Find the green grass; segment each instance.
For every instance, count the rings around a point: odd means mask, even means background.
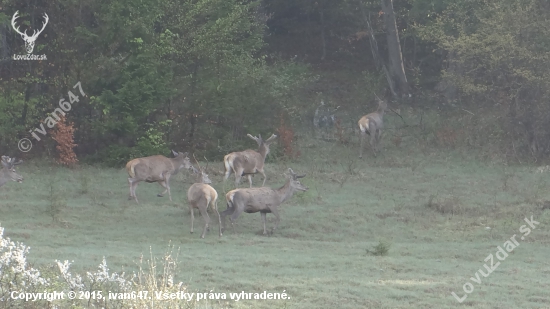
[[[205,239],[199,239],[203,221],[196,211],[195,234],[191,234],[186,193],[193,180],[187,172],[174,176],[171,183],[173,202],[155,195],[163,190],[158,184],[140,183],[136,192],[141,204],[128,201],[127,175],[124,170],[89,167],[74,170],[28,161],[17,169],[26,178],[22,184],[10,182],[0,189],[0,225],[6,228],[4,235],[31,246],[29,260],[35,267],[50,265],[55,260],[74,260],[72,272],[94,271],[104,255],[111,271],[133,272],[141,255],[162,255],[170,243],[180,250],[177,282],[182,281],[193,291],[208,292],[287,292],[292,299],[228,302],[228,307],[252,308],[453,308],[465,305],[474,308],[549,308],[550,250],[549,213],[542,210],[541,203],[550,198],[548,187],[550,173],[534,173],[535,166],[506,166],[478,160],[474,157],[420,147],[411,149],[397,148],[386,139],[381,142],[385,148],[378,158],[373,158],[368,151],[362,160],[356,159],[358,151],[356,142],[346,146],[316,141],[303,143],[301,160],[291,163],[269,163],[266,168],[269,186],[278,187],[284,183],[283,173],[290,166],[297,173],[308,173],[302,182],[311,189],[297,194],[281,208],[281,224],[272,236],[263,236],[260,215],[242,213],[235,232],[229,226],[222,239],[217,236],[217,218],[211,213],[212,223]],[[481,285],[469,280],[485,264],[483,260],[519,230],[524,218],[532,216],[541,223],[487,278],[481,277]],[[450,295],[453,291],[463,296],[462,285],[471,282],[475,289],[461,305]],[[221,211],[225,209],[221,175],[210,175],[220,196],[218,204]],[[390,248],[385,255],[370,254],[382,242]],[[222,162],[211,162],[210,166],[222,171]],[[268,227],[273,226],[273,216],[268,214]],[[253,179],[255,184],[261,183],[261,176]],[[58,207],[51,211],[52,199]]]

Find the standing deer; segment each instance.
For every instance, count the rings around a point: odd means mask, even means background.
[[[278,137],[273,133],[271,137],[264,141],[261,136],[255,137],[250,134],[247,134],[248,137],[254,140],[258,143],[259,147],[258,151],[251,150],[247,150],[240,152],[234,152],[224,156],[225,175],[224,180],[224,188],[225,186],[225,182],[233,171],[235,174],[235,185],[237,188],[242,176],[247,175],[251,189],[252,186],[252,181],[251,176],[254,174],[259,173],[263,175],[263,186],[265,185],[266,177],[264,170],[265,159],[270,151],[269,146]]]
[[[1,156],[1,165],[4,167],[0,171],[0,187],[7,183],[10,180],[15,181],[19,183],[23,183],[23,177],[17,173],[15,169],[15,165],[18,165],[24,162],[21,160],[15,161],[15,158],[11,158],[8,156]]]
[[[189,189],[187,194],[191,216],[191,233],[193,233],[194,215],[194,208],[199,209],[201,215],[205,221],[205,223],[201,237],[204,238],[206,232],[209,228],[210,218],[207,211],[209,206],[215,211],[218,216],[219,226],[219,236],[222,236],[220,215],[217,208],[217,201],[218,195],[215,189],[210,185],[212,182],[206,172],[208,167],[208,163],[205,170],[203,171],[196,159],[199,170],[199,182],[192,185]]]
[[[263,224],[263,234],[267,235],[266,224],[266,213],[273,213],[277,219],[271,233],[273,233],[278,227],[280,220],[278,208],[281,204],[291,198],[296,191],[308,191],[307,187],[300,183],[298,179],[306,176],[305,174],[299,176],[295,174],[291,168],[288,168],[290,176],[282,187],[278,189],[272,189],[268,187],[252,188],[242,188],[229,191],[226,195],[227,209],[221,213],[223,230],[225,229],[225,215],[231,215],[230,219],[233,227],[236,220],[243,211],[247,213],[253,213],[260,212]]]
[[[138,182],[145,181],[149,183],[158,182],[161,186],[165,188],[165,191],[156,195],[161,198],[167,191],[169,196],[170,201],[172,201],[171,196],[169,182],[171,175],[177,174],[180,170],[184,168],[188,169],[192,166],[186,152],[186,153],[172,151],[174,158],[168,158],[162,155],[158,155],[141,158],[137,158],[130,161],[126,164],[126,169],[129,175],[128,182],[130,186],[130,193],[129,200],[134,199],[138,203],[139,203],[135,193]]]
[[[380,140],[383,127],[383,117],[386,110],[389,110],[386,102],[377,97],[378,102],[378,108],[376,112],[369,113],[361,118],[358,122],[359,127],[361,132],[360,139],[360,153],[359,158],[362,158],[364,140],[367,134],[371,136],[369,142],[373,150],[375,158],[377,156],[378,146]]]

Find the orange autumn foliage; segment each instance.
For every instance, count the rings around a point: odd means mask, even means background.
[[[76,164],[78,161],[73,149],[78,145],[74,143],[74,123],[66,121],[66,117],[62,117],[56,126],[56,130],[52,131],[52,137],[57,143],[56,150],[57,148],[58,156],[57,163],[69,166]]]
[[[300,151],[295,151],[292,146],[294,138],[294,132],[291,127],[285,124],[283,115],[281,115],[279,128],[277,130],[279,135],[280,141],[283,147],[283,151],[284,155],[290,158],[296,158],[301,155]]]

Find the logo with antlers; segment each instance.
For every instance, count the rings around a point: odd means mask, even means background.
[[[14,30],[19,34],[20,34],[25,43],[25,48],[28,54],[32,54],[35,44],[35,42],[39,34],[43,32],[44,29],[47,24],[49,19],[48,15],[45,12],[44,15],[45,22],[43,22],[42,29],[37,32],[36,30],[33,30],[33,34],[29,37],[26,33],[26,29],[25,32],[21,32],[15,22],[18,17],[19,19],[18,12],[19,11],[16,11],[13,16],[11,22],[11,24]]]

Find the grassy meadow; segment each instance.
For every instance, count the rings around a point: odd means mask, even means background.
[[[241,214],[234,232],[229,225],[222,238],[217,237],[217,217],[211,212],[212,226],[204,239],[199,236],[204,222],[196,210],[195,233],[191,234],[186,192],[193,179],[186,170],[171,179],[173,202],[155,196],[163,190],[158,184],[140,183],[136,191],[140,204],[126,200],[129,194],[126,170],[82,166],[74,170],[36,161],[27,161],[17,169],[26,178],[22,184],[11,182],[0,188],[0,225],[5,228],[5,236],[30,246],[29,262],[36,267],[46,267],[56,260],[74,260],[71,271],[79,273],[97,269],[104,255],[111,271],[131,273],[136,270],[140,257],[161,256],[172,246],[179,251],[176,282],[183,282],[191,292],[287,292],[289,300],[252,300],[197,303],[200,308],[406,308],[550,308],[550,234],[548,226],[550,212],[543,209],[546,200],[550,200],[550,172],[538,173],[535,165],[512,166],[449,150],[395,146],[387,139],[382,141],[383,151],[374,159],[368,147],[363,159],[359,160],[356,140],[347,145],[313,140],[302,143],[302,157],[292,162],[276,161],[268,157],[266,186],[279,187],[285,182],[283,174],[289,166],[297,173],[308,173],[302,181],[310,190],[297,194],[281,208],[281,224],[272,236],[263,236],[260,214]],[[488,278],[482,276],[479,284],[469,279],[480,269],[484,270],[485,258],[516,233],[519,244]],[[209,173],[219,194],[218,208],[225,209],[222,179],[223,163],[209,162],[218,173]],[[531,215],[540,225],[521,241],[520,228]],[[463,284],[471,282],[475,289],[461,305],[451,294],[464,295]],[[268,228],[273,227],[274,217],[268,213]],[[256,185],[261,183],[261,175],[252,179]],[[226,188],[233,187],[233,175]]]

